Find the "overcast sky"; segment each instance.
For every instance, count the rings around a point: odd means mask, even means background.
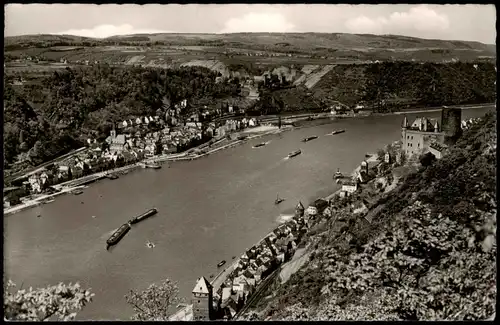
[[[242,4],[226,5],[142,5],[40,4],[23,5],[11,4],[5,8],[5,36],[29,34],[68,34],[92,37],[105,37],[124,34],[169,32],[190,33],[278,32],[302,32],[394,34],[426,38],[479,41],[485,43],[494,44],[496,37],[496,13],[493,5],[330,5],[314,4],[272,5],[268,4],[246,5]]]

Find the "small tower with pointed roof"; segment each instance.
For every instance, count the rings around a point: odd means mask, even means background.
[[[295,215],[299,217],[302,217],[304,215],[305,209],[302,203],[301,204],[300,200],[296,207],[295,211]]]
[[[199,278],[192,292],[193,318],[194,321],[205,321],[212,320],[213,316],[213,288],[206,278],[202,276],[203,277]]]

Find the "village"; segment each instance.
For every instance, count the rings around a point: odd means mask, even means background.
[[[187,107],[187,100],[183,100],[166,111],[165,115],[144,116],[128,119],[116,124],[110,132],[109,136],[103,141],[88,138],[85,149],[67,158],[49,165],[23,179],[21,184],[4,195],[4,208],[8,208],[25,200],[27,196],[50,192],[52,186],[73,180],[96,173],[111,170],[136,163],[146,159],[179,153],[200,145],[206,143],[210,144],[229,136],[234,132],[258,126],[260,122],[255,118],[235,117],[233,106],[228,105],[225,112],[215,111],[218,116],[210,115],[209,110],[205,109],[191,115],[186,119],[181,119],[181,111]]]

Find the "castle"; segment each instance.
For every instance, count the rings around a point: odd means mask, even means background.
[[[457,140],[461,133],[461,108],[454,108],[444,107],[441,112],[441,126],[437,119],[422,117],[417,117],[410,126],[407,118],[404,117],[402,128],[402,136],[403,150],[407,156],[411,156],[415,154],[430,151],[435,155],[440,156],[442,151],[447,146],[452,144]]]

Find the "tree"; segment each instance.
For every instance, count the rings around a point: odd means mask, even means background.
[[[10,279],[4,286],[4,316],[6,320],[35,321],[45,321],[55,317],[64,321],[73,320],[79,311],[88,303],[92,301],[93,293],[86,289],[82,289],[78,283],[68,285],[61,283],[54,286],[48,286],[45,288],[41,288],[25,290],[18,290],[15,292],[8,291],[16,285]]]
[[[125,296],[127,303],[133,307],[135,314],[132,318],[133,320],[148,321],[167,321],[169,317],[169,307],[179,302],[178,293],[178,288],[176,284],[168,279],[167,279],[158,284],[151,284],[146,290],[139,292],[131,290],[129,294]]]
[[[420,157],[419,159],[420,163],[423,167],[427,167],[432,165],[436,159],[436,157],[430,152],[428,152]]]

